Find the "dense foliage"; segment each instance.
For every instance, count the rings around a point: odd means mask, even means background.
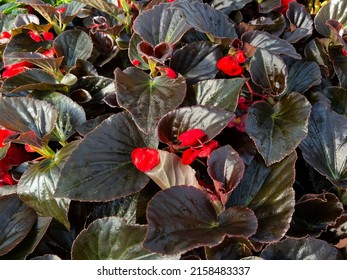
[[[255,256],[265,259],[346,259],[347,239],[347,1],[222,0],[201,1],[175,0],[94,0],[60,1],[22,0],[0,2],[1,91],[0,96],[0,259],[240,259]]]

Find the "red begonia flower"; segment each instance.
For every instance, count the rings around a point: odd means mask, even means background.
[[[2,75],[2,78],[6,78],[14,76],[34,66],[33,64],[29,62],[24,61],[19,63],[18,63],[6,66],[5,65],[5,70]]]
[[[38,42],[42,41],[42,39],[40,35],[39,36],[38,32],[30,30],[28,33],[31,38],[36,42]]]
[[[347,50],[343,48],[342,47],[342,52],[344,56],[347,56]]]
[[[178,136],[178,140],[181,140],[180,147],[189,146],[194,146],[200,143],[200,141],[206,134],[203,130],[199,129],[192,129],[185,132],[184,132]]]
[[[9,32],[5,31],[0,34],[0,39],[11,39],[11,34]]]
[[[217,63],[217,68],[225,74],[231,76],[238,76],[244,73],[244,69],[243,67],[239,65],[238,58],[232,55],[227,55],[219,60]]]
[[[215,150],[218,146],[219,145],[217,141],[216,140],[212,140],[208,143],[203,145],[199,150],[199,157],[209,157],[209,156],[213,150]]]
[[[160,163],[160,158],[159,153],[156,149],[146,148],[136,148],[132,151],[131,155],[132,161],[136,168],[143,172],[146,172],[151,170]]]
[[[43,32],[42,37],[43,35],[43,37],[46,41],[50,41],[54,39],[54,34],[50,32],[45,32],[47,31]]]
[[[134,59],[133,61],[132,59],[132,64],[135,66],[139,66],[141,63],[142,62],[136,59]]]
[[[65,7],[60,7],[62,8],[59,8],[55,11],[59,14],[63,14],[65,12],[67,8]]]
[[[48,56],[46,57],[54,58],[56,53],[55,49],[52,47],[52,48],[44,52],[43,51],[43,55]]]
[[[12,177],[9,173],[3,173],[5,174],[0,174],[0,188],[1,186],[14,185],[15,183],[15,182]]]
[[[245,97],[241,96],[238,100],[238,108],[244,111],[247,111],[250,106],[249,102],[247,101]]]
[[[238,63],[244,63],[246,60],[246,58],[243,51],[239,50],[235,55],[235,58]]]
[[[239,131],[241,132],[245,132],[245,128],[247,116],[247,113],[244,114],[240,116],[236,116],[228,123],[227,127],[231,128],[234,127]]]
[[[2,128],[0,128],[0,148],[6,147],[7,143],[3,143],[4,141],[4,140],[13,135],[17,133],[16,132]]]
[[[168,67],[165,67],[164,69],[167,76],[171,79],[175,79],[177,77],[177,73],[172,69]]]
[[[295,0],[281,0],[281,4],[280,11],[283,15],[285,15],[289,7],[289,3],[292,2],[298,2]]]
[[[183,152],[182,157],[181,163],[188,165],[192,163],[199,155],[200,151],[199,149],[189,148]]]

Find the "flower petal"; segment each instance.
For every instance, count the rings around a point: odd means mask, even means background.
[[[194,146],[200,143],[199,140],[201,140],[206,135],[204,131],[200,129],[192,129],[185,132],[184,132],[178,136],[178,140],[182,141],[181,142],[180,145],[181,147],[188,146]]]
[[[132,161],[136,168],[143,172],[146,172],[151,170],[160,163],[160,158],[159,153],[156,149],[146,148],[136,148],[132,151],[131,155]]]

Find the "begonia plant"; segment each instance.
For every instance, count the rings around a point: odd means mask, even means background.
[[[209,260],[258,258],[267,259],[347,259],[347,1],[271,0],[141,0],[20,0],[0,2],[0,259],[205,259]]]

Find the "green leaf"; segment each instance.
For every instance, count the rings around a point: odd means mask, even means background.
[[[132,67],[123,71],[117,68],[115,72],[115,78],[117,101],[120,106],[130,112],[135,122],[141,130],[148,134],[154,131],[161,117],[181,104],[184,99],[186,91],[186,84],[184,78],[179,75],[176,79],[172,79],[165,75],[152,78],[142,70]]]
[[[235,150],[231,146],[227,145],[213,151],[207,161],[208,171],[209,176],[212,178],[216,192],[219,196],[223,204],[225,204],[229,196],[232,191],[240,182],[243,176],[244,172],[244,166],[243,162],[241,158]]]
[[[46,141],[48,141],[49,136],[55,126],[57,117],[57,111],[49,103],[28,97],[0,97],[0,125],[7,129],[15,131],[21,134],[16,140],[16,142],[32,145],[40,147]]]
[[[253,82],[260,86],[265,92],[273,94],[278,95],[284,92],[287,86],[287,69],[286,65],[282,59],[278,56],[265,49],[258,48],[255,53],[251,60],[250,65],[250,72]]]
[[[316,103],[318,104],[313,105],[308,127],[308,136],[303,140],[299,146],[303,153],[304,159],[315,169],[335,185],[337,186],[347,188],[347,118],[334,112],[327,104]]]
[[[263,259],[270,260],[338,260],[342,259],[341,253],[334,246],[323,240],[315,239],[310,237],[308,238],[300,239],[296,239],[288,238],[282,241],[272,243],[265,247],[265,248],[260,255]]]
[[[64,89],[66,86],[62,84],[51,74],[44,70],[40,69],[29,69],[16,75],[8,78],[5,80],[1,88],[3,92],[4,91],[12,92],[12,93],[30,90],[51,91],[60,89]]]
[[[338,113],[338,114],[345,115],[347,118],[347,89],[345,89],[341,87],[326,87],[328,88],[324,88],[324,95],[330,99],[332,109]]]
[[[189,107],[182,107],[174,110],[164,116],[160,121],[158,127],[158,136],[160,141],[172,145],[178,145],[179,143],[178,136],[184,132],[193,129],[201,129],[206,133],[207,137],[204,138],[204,143],[212,139],[224,129],[234,115],[233,113],[215,107],[195,106]]]
[[[346,56],[342,53],[342,49],[341,46],[333,46],[329,47],[329,56],[331,60],[337,76],[339,81],[339,86],[346,88],[347,86],[347,56]]]
[[[313,31],[313,21],[305,6],[300,4],[296,2],[290,2],[289,7],[287,12],[287,16],[290,22],[290,30],[285,32],[282,37],[288,42],[291,43],[295,43],[306,38],[311,36]]]
[[[35,211],[22,202],[16,195],[9,195],[7,196],[0,197],[0,256],[5,255],[13,249],[26,237],[32,228],[37,218]]]
[[[216,211],[207,193],[194,187],[186,186],[175,186],[163,191],[158,192],[150,202],[147,208],[148,230],[143,246],[151,251],[163,254],[175,254],[182,253],[194,248],[202,246],[215,246],[222,242],[225,236],[243,236],[247,237],[253,234],[256,230],[257,226],[257,222],[253,213],[250,209],[243,207],[232,207],[223,212],[218,217]]]
[[[54,218],[61,223],[68,229],[71,227],[68,219],[68,215],[70,200],[65,198],[55,198],[54,195],[62,167],[71,153],[77,146],[79,142],[75,141],[64,147],[55,154],[53,158],[47,158],[35,164],[28,169],[26,171],[22,176],[19,182],[17,191],[19,196],[27,205],[36,210],[37,213],[42,216],[49,216]]]
[[[295,202],[294,197],[295,193],[293,188],[293,184],[295,179],[295,163],[298,155],[294,152],[279,163],[276,163],[269,167],[265,165],[263,161],[259,157],[255,157],[252,161],[246,168],[242,181],[233,191],[228,202],[227,206],[246,206],[253,210],[258,220],[258,229],[252,240],[265,243],[277,241],[281,239],[288,230],[294,209]]]
[[[107,217],[109,218],[98,219],[91,224],[78,235],[73,244],[72,249],[71,256],[73,260],[152,260],[167,259],[166,257],[151,252],[141,247],[146,234],[147,227],[142,225],[130,225],[126,223],[126,221],[118,217]]]
[[[322,35],[326,37],[330,37],[331,33],[330,29],[326,23],[328,20],[333,19],[339,22],[346,28],[347,24],[346,12],[347,8],[347,2],[345,1],[330,1],[325,5],[321,7],[314,19],[314,22],[316,30]]]
[[[201,81],[193,86],[196,96],[197,104],[202,105],[208,105],[213,106],[224,109],[228,111],[233,112],[236,110],[239,94],[241,90],[247,79],[239,78],[234,78],[232,79],[217,79]]]
[[[57,36],[53,42],[53,46],[56,51],[58,57],[64,56],[63,65],[72,66],[76,65],[77,59],[83,59],[87,60],[91,55],[93,47],[93,43],[88,34],[83,31],[79,30],[69,30],[64,32]]]
[[[205,33],[209,36],[212,42],[218,43],[218,39],[225,38],[233,39],[238,38],[235,27],[235,24],[221,11],[214,9],[210,6],[199,1],[179,1],[173,3],[172,7],[179,10],[183,14],[186,21],[188,25],[200,32]]]
[[[23,240],[12,250],[8,253],[4,255],[0,256],[0,260],[25,260],[36,248],[45,234],[47,230],[51,223],[52,219],[51,217],[37,217],[36,221],[31,230]]]
[[[303,93],[312,87],[321,84],[321,70],[316,62],[311,62],[299,60],[292,63],[289,67],[288,75],[287,80],[287,87],[285,92],[288,93],[294,92]],[[308,72],[311,75],[307,75]]]
[[[219,45],[208,42],[203,41],[201,42],[196,42],[189,44],[174,52],[170,62],[170,67],[177,72],[183,75],[186,80],[188,85],[191,85],[199,81],[204,80],[210,79],[214,78],[218,71],[216,64],[219,59],[222,55],[221,50]]]
[[[243,41],[244,45],[243,51],[250,57],[253,56],[257,48],[262,48],[268,51],[278,55],[283,54],[291,57],[297,59],[301,59],[301,55],[297,53],[297,52],[293,45],[275,35],[270,35],[269,33],[260,31],[248,31],[241,36],[241,40]]]
[[[148,182],[149,178],[132,164],[131,157],[131,153],[135,147],[146,147],[143,136],[137,128],[135,124],[127,113],[120,113],[110,117],[104,121],[92,131],[88,133],[78,146],[72,153],[62,169],[56,192],[54,197],[63,197],[81,201],[108,201],[140,191]]]
[[[78,2],[81,2],[96,9],[106,13],[112,16],[116,17],[122,13],[121,9],[119,9],[117,5],[112,1],[108,0],[78,0]]]
[[[189,165],[182,164],[181,159],[176,155],[172,153],[166,151],[158,150],[159,154],[160,160],[159,164],[149,171],[145,173],[147,175],[160,187],[164,190],[173,186],[180,185],[187,185],[196,187],[201,188],[195,176],[195,170]]]
[[[52,93],[46,96],[42,99],[53,105],[56,110],[57,110],[58,114],[56,125],[53,131],[52,130],[51,140],[59,141],[64,142],[68,140],[76,131],[76,127],[86,121],[86,115],[83,108],[74,102],[70,98],[58,93]]]
[[[258,102],[252,105],[249,109],[246,124],[246,131],[255,143],[259,152],[264,159],[267,165],[269,165],[280,161],[293,152],[300,143],[307,136],[307,131],[308,121],[310,114],[311,105],[303,95],[296,93],[292,93],[287,95],[286,95],[276,104],[272,107],[266,102]]]
[[[172,9],[172,5],[167,3],[163,3],[153,7],[153,8],[143,12],[136,19],[133,26],[135,32],[145,41],[155,46],[163,42],[166,42],[170,44],[176,44],[181,38],[190,28],[186,23],[185,19],[179,11]]]
[[[318,237],[322,232],[326,231],[327,227],[334,224],[335,220],[342,214],[343,210],[343,206],[338,197],[331,193],[323,193],[321,194],[306,194],[299,199],[295,206],[295,211],[291,222],[291,226],[287,233],[287,236],[295,237],[297,238],[304,237],[308,235],[312,237]]]

